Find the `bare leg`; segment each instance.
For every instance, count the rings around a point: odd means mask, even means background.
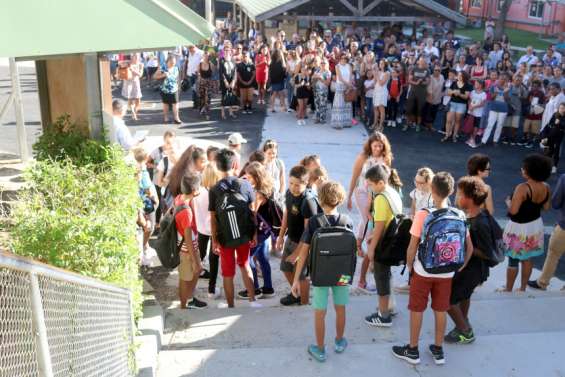
[[[285,271],[283,273],[289,284],[291,287],[293,284],[294,274],[293,272],[289,272]]]
[[[439,347],[442,347],[446,326],[447,321],[446,312],[442,312],[434,311],[435,323],[435,345]]]
[[[251,269],[248,262],[244,266],[240,266],[241,271],[244,284],[248,293],[249,300],[250,302],[255,301],[255,293],[253,281],[253,277]]]
[[[325,335],[325,319],[326,311],[324,310],[315,310],[315,333],[317,345],[320,349],[324,349]]]
[[[271,93],[270,102],[270,107],[271,111],[274,111],[275,109],[275,102],[276,94],[274,91]]]
[[[366,281],[366,276],[369,268],[370,262],[369,258],[366,256],[365,256],[362,263],[360,275],[359,284],[365,286],[367,282]]]
[[[286,108],[285,96],[284,91],[279,91],[281,92],[278,92],[279,99],[281,108],[283,112],[286,112],[287,109]]]
[[[163,118],[165,123],[168,122],[168,118],[169,106],[168,104],[163,103]]]
[[[469,327],[465,316],[459,303],[455,305],[451,305],[450,310],[449,308],[448,313],[450,317],[453,321],[457,329],[461,330],[462,331],[467,332],[469,331]]]
[[[384,318],[388,317],[390,312],[389,309],[389,295],[385,295],[387,296],[380,296],[378,297],[378,301],[379,311]]]
[[[465,319],[466,320],[468,325],[470,326],[468,318],[469,318],[470,303],[471,303],[470,299],[468,299],[460,302],[459,306]]]
[[[520,291],[525,291],[527,287],[527,284],[532,272],[533,266],[533,264],[531,260],[525,260],[522,262],[521,283]]]
[[[310,286],[310,282],[307,278],[301,281],[300,282],[300,292],[301,296],[300,298],[301,302],[301,305],[308,305],[309,303]]]
[[[174,120],[178,122],[180,122],[178,107],[178,104],[176,103],[172,105],[173,117]]]
[[[454,126],[453,137],[457,137],[462,119],[462,114],[458,113],[456,113],[455,116],[455,122]]]
[[[223,277],[223,282],[225,294],[228,305],[228,307],[233,308],[234,306],[234,284],[233,277]]]
[[[335,306],[336,316],[336,339],[338,340],[343,338],[344,336],[345,329],[346,323],[346,307],[343,305],[337,305]]]
[[[179,291],[180,307],[185,309],[188,301],[190,301],[193,297],[194,290],[196,286],[198,281],[199,274],[195,271],[193,275],[194,276],[192,280],[188,281],[179,280]]]
[[[513,290],[513,285],[514,287],[515,280],[518,274],[518,268],[507,268],[507,273],[505,291],[510,292]]]
[[[420,331],[421,331],[423,316],[423,312],[416,312],[410,311],[410,347],[418,347]]]

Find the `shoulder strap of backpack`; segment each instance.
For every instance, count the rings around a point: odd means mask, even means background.
[[[325,214],[321,214],[317,216],[317,220],[320,226],[320,227],[324,228],[326,227],[330,227],[331,225],[328,220]]]
[[[169,161],[168,156],[164,156],[163,159],[164,167],[163,176],[165,177],[167,174],[169,165]]]
[[[393,201],[388,192],[384,191],[377,195],[382,195],[387,201],[389,205],[394,216],[396,216],[402,213],[402,209],[396,208],[396,207],[393,203]]]

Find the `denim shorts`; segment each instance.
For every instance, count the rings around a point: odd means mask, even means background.
[[[459,103],[451,101],[450,103],[450,107],[449,111],[452,112],[461,114],[465,114],[467,109],[467,105],[464,103]]]
[[[349,298],[349,292],[350,288],[349,284],[344,286],[318,287],[313,287],[313,298],[312,305],[315,310],[326,310],[328,305],[328,299],[329,291],[331,288],[332,292],[333,302],[335,306],[344,306],[348,304]]]

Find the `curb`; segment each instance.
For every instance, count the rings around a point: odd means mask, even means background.
[[[137,377],[152,377],[156,376],[158,361],[158,355],[162,347],[162,343],[164,324],[164,315],[163,310],[156,300],[153,294],[150,293],[154,291],[152,286],[145,280],[143,282],[143,293],[144,297],[143,308],[143,316],[140,320],[138,326],[138,334],[135,338],[135,342],[139,347],[136,352],[136,361],[138,369]]]

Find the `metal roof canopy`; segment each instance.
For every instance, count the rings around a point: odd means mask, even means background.
[[[366,5],[363,7],[363,1],[357,3],[358,8],[347,0],[339,0],[343,5],[353,13],[352,17],[359,21],[366,17],[368,21],[374,21],[375,17],[364,16],[373,9],[377,8],[384,3],[397,3],[423,11],[441,16],[460,24],[465,24],[466,20],[465,16],[432,0],[381,0],[365,1]],[[319,0],[235,0],[235,3],[240,6],[245,13],[254,21],[259,22],[279,15],[308,3],[315,3],[318,5]],[[320,1],[320,7],[315,8],[320,10],[327,9],[327,2]],[[300,19],[305,19],[310,16],[313,19],[320,19],[321,16],[316,16],[300,15]],[[378,17],[387,18],[386,14]],[[403,15],[409,19],[411,15]],[[327,21],[333,17],[327,16]],[[390,17],[392,21],[396,17]],[[355,14],[354,11],[359,13]]]
[[[20,60],[43,58],[60,55],[97,52],[110,52],[140,50],[156,50],[191,43],[197,43],[210,37],[213,31],[213,26],[196,13],[177,0],[98,0],[94,1],[80,0],[19,0],[5,2],[0,17],[0,56],[16,57]]]

